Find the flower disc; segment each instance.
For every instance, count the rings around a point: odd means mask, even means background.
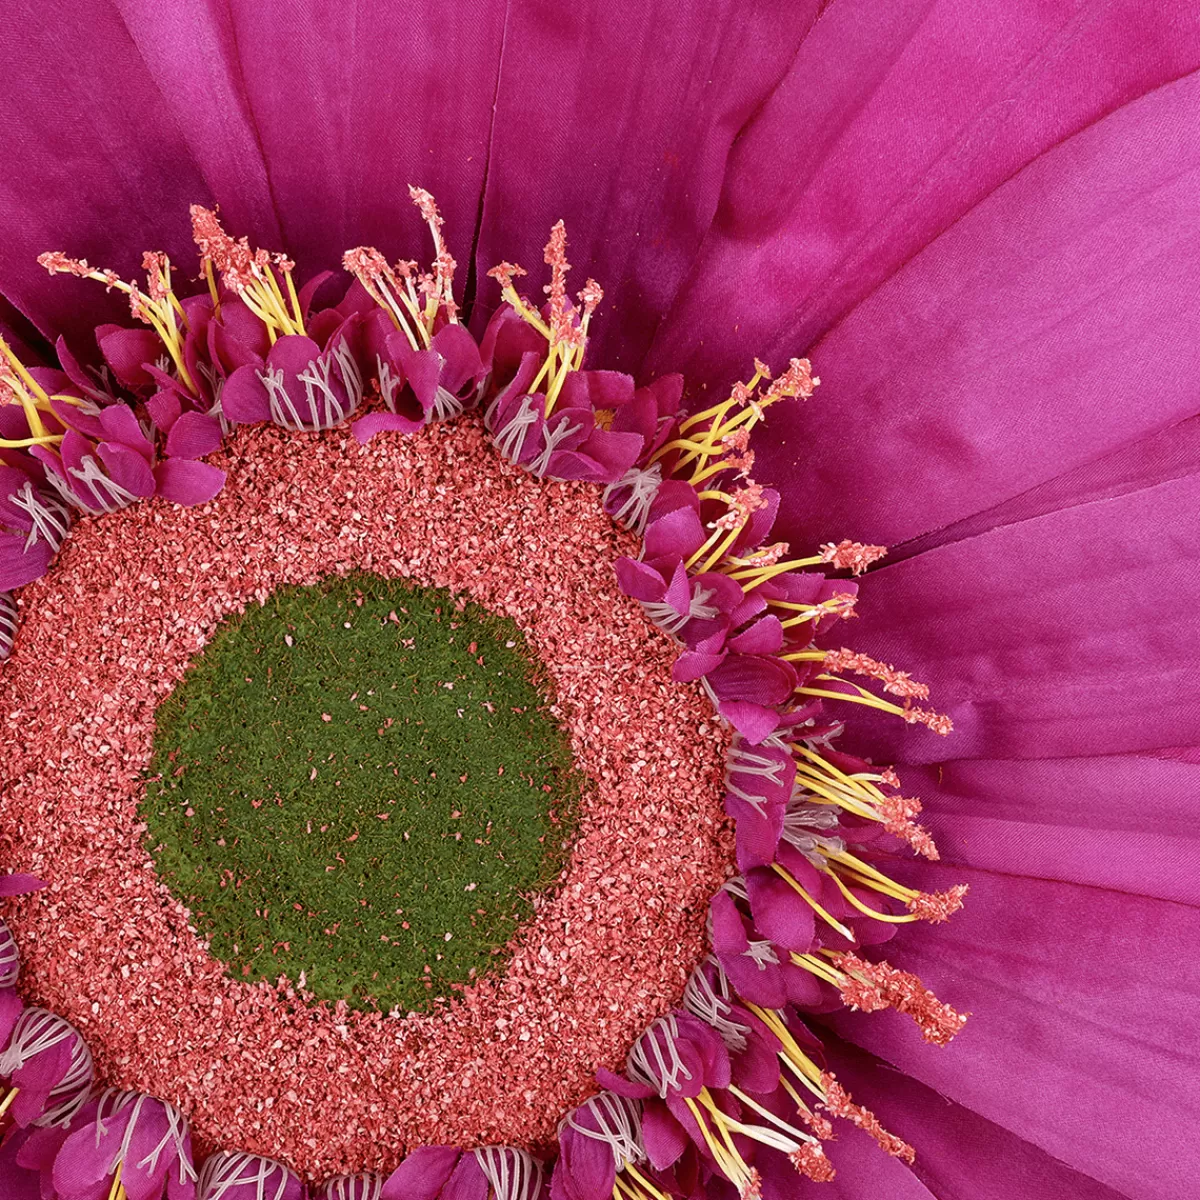
[[[75,1023],[89,1042],[104,1083],[147,1091],[180,1106],[204,1150],[217,1144],[283,1158],[310,1176],[394,1165],[409,1146],[434,1143],[546,1145],[561,1115],[591,1092],[597,1066],[617,1067],[648,1023],[678,1000],[690,969],[704,955],[707,900],[732,869],[732,841],[721,804],[726,741],[701,690],[671,680],[674,648],[618,590],[611,564],[635,544],[606,518],[590,485],[540,481],[500,460],[473,421],[358,445],[341,432],[302,437],[269,428],[238,433],[219,459],[230,475],[222,495],[202,508],[182,509],[156,501],[78,523],[49,575],[22,591],[23,637],[0,677],[0,739],[13,750],[0,765],[4,829],[12,832],[12,856],[51,884],[6,911],[21,942],[25,993]],[[553,700],[547,711],[568,736],[575,769],[587,778],[566,866],[506,945],[506,962],[423,1013],[396,1016],[318,1000],[295,983],[235,977],[208,946],[201,924],[158,874],[139,809],[153,761],[158,711],[227,620],[281,593],[358,571],[447,590],[515,623],[549,676]],[[343,717],[348,694],[313,714]]]

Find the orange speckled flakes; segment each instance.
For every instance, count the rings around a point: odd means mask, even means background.
[[[707,898],[732,870],[732,839],[721,808],[725,738],[698,689],[671,681],[672,647],[617,590],[611,563],[634,544],[605,517],[593,486],[538,481],[499,459],[474,421],[358,445],[343,432],[298,436],[268,428],[236,433],[222,457],[230,482],[215,502],[190,511],[154,501],[78,524],[50,574],[22,591],[23,625],[14,656],[0,673],[1,836],[22,868],[52,881],[48,890],[15,903],[10,912],[24,960],[23,991],[80,1026],[106,1083],[146,1090],[182,1107],[203,1144],[280,1156],[310,1175],[392,1166],[412,1145],[434,1143],[548,1145],[560,1115],[588,1095],[596,1066],[618,1067],[633,1040],[680,995],[688,972],[703,953]],[[283,980],[278,988],[230,979],[188,924],[188,913],[156,877],[138,822],[139,775],[150,760],[155,710],[224,615],[267,597],[274,588],[362,568],[462,592],[520,625],[555,682],[555,713],[569,733],[579,767],[591,778],[569,867],[515,940],[509,966],[426,1015],[392,1016],[310,1004]]]

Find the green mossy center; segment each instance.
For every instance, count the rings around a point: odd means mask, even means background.
[[[543,674],[515,624],[449,594],[363,574],[311,586],[282,588],[265,603],[225,622],[158,713],[155,749],[142,809],[159,875],[192,912],[195,927],[237,978],[275,981],[283,974],[320,998],[380,1009],[418,1010],[501,962],[504,945],[532,910],[531,897],[555,881],[566,859],[583,778],[573,767],[568,737],[548,715]]]

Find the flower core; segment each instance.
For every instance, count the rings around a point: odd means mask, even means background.
[[[188,906],[198,928],[237,977],[273,981],[282,973],[318,998],[411,1011],[502,962],[501,950],[532,911],[531,897],[556,881],[566,860],[583,778],[573,770],[568,738],[548,716],[536,678],[543,675],[517,626],[441,589],[422,589],[357,573],[308,588],[282,588],[260,606],[224,623],[158,713],[154,773],[141,808],[159,874]]]

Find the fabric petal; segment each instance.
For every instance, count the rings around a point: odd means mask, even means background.
[[[191,459],[201,458],[219,448],[221,440],[220,422],[214,417],[200,412],[190,411],[180,415],[172,424],[165,445],[165,451],[170,456]]]
[[[758,478],[790,483],[780,535],[896,542],[965,515],[1150,428],[1190,412],[1197,351],[1185,325],[1198,300],[1190,215],[1199,146],[1193,136],[1200,79],[1183,77],[1200,62],[1200,30],[1181,4],[1165,3],[1145,22],[1135,0],[1065,6],[1018,5],[1001,16],[952,2],[856,0],[827,11],[802,48],[787,79],[737,144],[717,220],[691,279],[647,363],[647,370],[674,369],[723,387],[748,369],[749,347],[772,362],[809,352],[823,381],[817,402],[774,417],[759,442]],[[1154,381],[1132,409],[1100,378]],[[725,320],[726,296],[752,290],[749,319]],[[772,162],[785,182],[778,188],[761,187],[761,163]],[[1111,63],[1099,82],[1095,62]]]
[[[888,961],[915,973],[943,1000],[973,1013],[965,1029],[950,1046],[933,1053],[897,1013],[840,1014],[827,1018],[839,1033],[939,1092],[1133,1200],[1188,1194],[1198,1166],[1190,1130],[1200,1110],[1200,1061],[1192,1035],[1200,973],[1192,948],[1200,937],[1200,911],[1193,907],[1089,887],[949,866],[911,867],[905,878],[928,889],[966,881],[971,889],[964,908],[945,925],[921,927],[920,936],[898,936],[888,948]]]
[[[461,1153],[457,1147],[447,1146],[422,1146],[410,1152],[383,1185],[381,1200],[433,1200],[447,1180],[457,1163]]]
[[[918,1153],[912,1171],[937,1197],[968,1197],[972,1200],[1107,1200],[1122,1200],[1122,1194],[1076,1171],[1008,1131],[907,1076],[901,1076],[870,1055],[833,1038],[824,1039],[834,1073],[857,1101],[874,1111],[886,1128],[912,1144]],[[830,1153],[837,1160],[837,1147],[830,1147]]]
[[[954,718],[955,732],[947,738],[910,730],[900,722],[855,720],[852,733],[864,737],[876,760],[893,761],[901,747],[904,761],[938,761],[948,756],[996,758],[1075,757],[1200,744],[1200,709],[1196,706],[1192,663],[1200,635],[1200,525],[1179,515],[1200,510],[1200,469],[1124,494],[1097,499],[951,543],[873,572],[862,586],[853,648],[914,670],[932,687],[931,703]]]
[[[226,472],[210,464],[182,458],[164,460],[153,469],[158,495],[172,502],[186,507],[206,503],[219,493],[225,482]]]
[[[659,317],[666,310],[713,215],[732,139],[781,78],[819,10],[814,0],[792,3],[728,0],[702,6],[658,0],[635,3],[620,1],[599,8],[512,4],[495,101],[495,119],[475,271],[479,279],[502,258],[538,270],[551,224],[565,217],[572,261],[617,295],[616,302],[604,304],[592,326],[595,362],[617,371],[639,362]],[[479,291],[482,304],[472,323],[477,331],[500,297],[490,279]],[[552,188],[529,187],[530,179],[553,179]],[[547,91],[547,64],[553,64],[553,87]]]

